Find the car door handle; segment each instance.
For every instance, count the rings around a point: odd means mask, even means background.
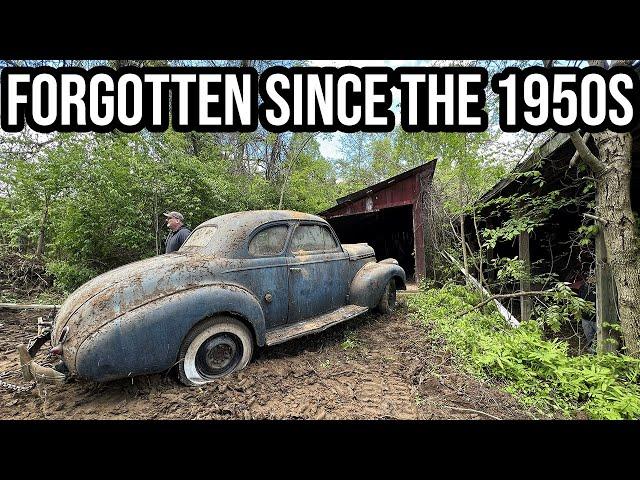
[[[290,271],[293,272],[301,272],[302,270],[301,268],[297,267],[290,267]]]

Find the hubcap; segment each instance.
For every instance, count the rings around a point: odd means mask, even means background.
[[[215,378],[233,370],[242,357],[242,345],[240,339],[235,335],[228,333],[221,333],[206,340],[199,348],[196,354],[195,363],[196,369],[199,374],[206,378]]]

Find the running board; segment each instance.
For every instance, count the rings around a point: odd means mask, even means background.
[[[310,318],[292,325],[277,328],[266,333],[266,345],[270,346],[278,344],[297,337],[303,336],[308,334],[320,332],[332,326],[357,316],[368,311],[368,308],[356,305],[348,305],[331,312],[315,317]]]

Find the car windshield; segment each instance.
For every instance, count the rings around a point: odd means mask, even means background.
[[[212,240],[217,229],[217,226],[213,225],[204,226],[194,230],[179,250],[194,249],[199,249],[207,246],[211,240]]]

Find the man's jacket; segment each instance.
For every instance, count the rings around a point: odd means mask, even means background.
[[[179,230],[175,232],[171,231],[167,237],[166,242],[166,253],[170,253],[178,250],[182,245],[191,232],[183,225]]]

